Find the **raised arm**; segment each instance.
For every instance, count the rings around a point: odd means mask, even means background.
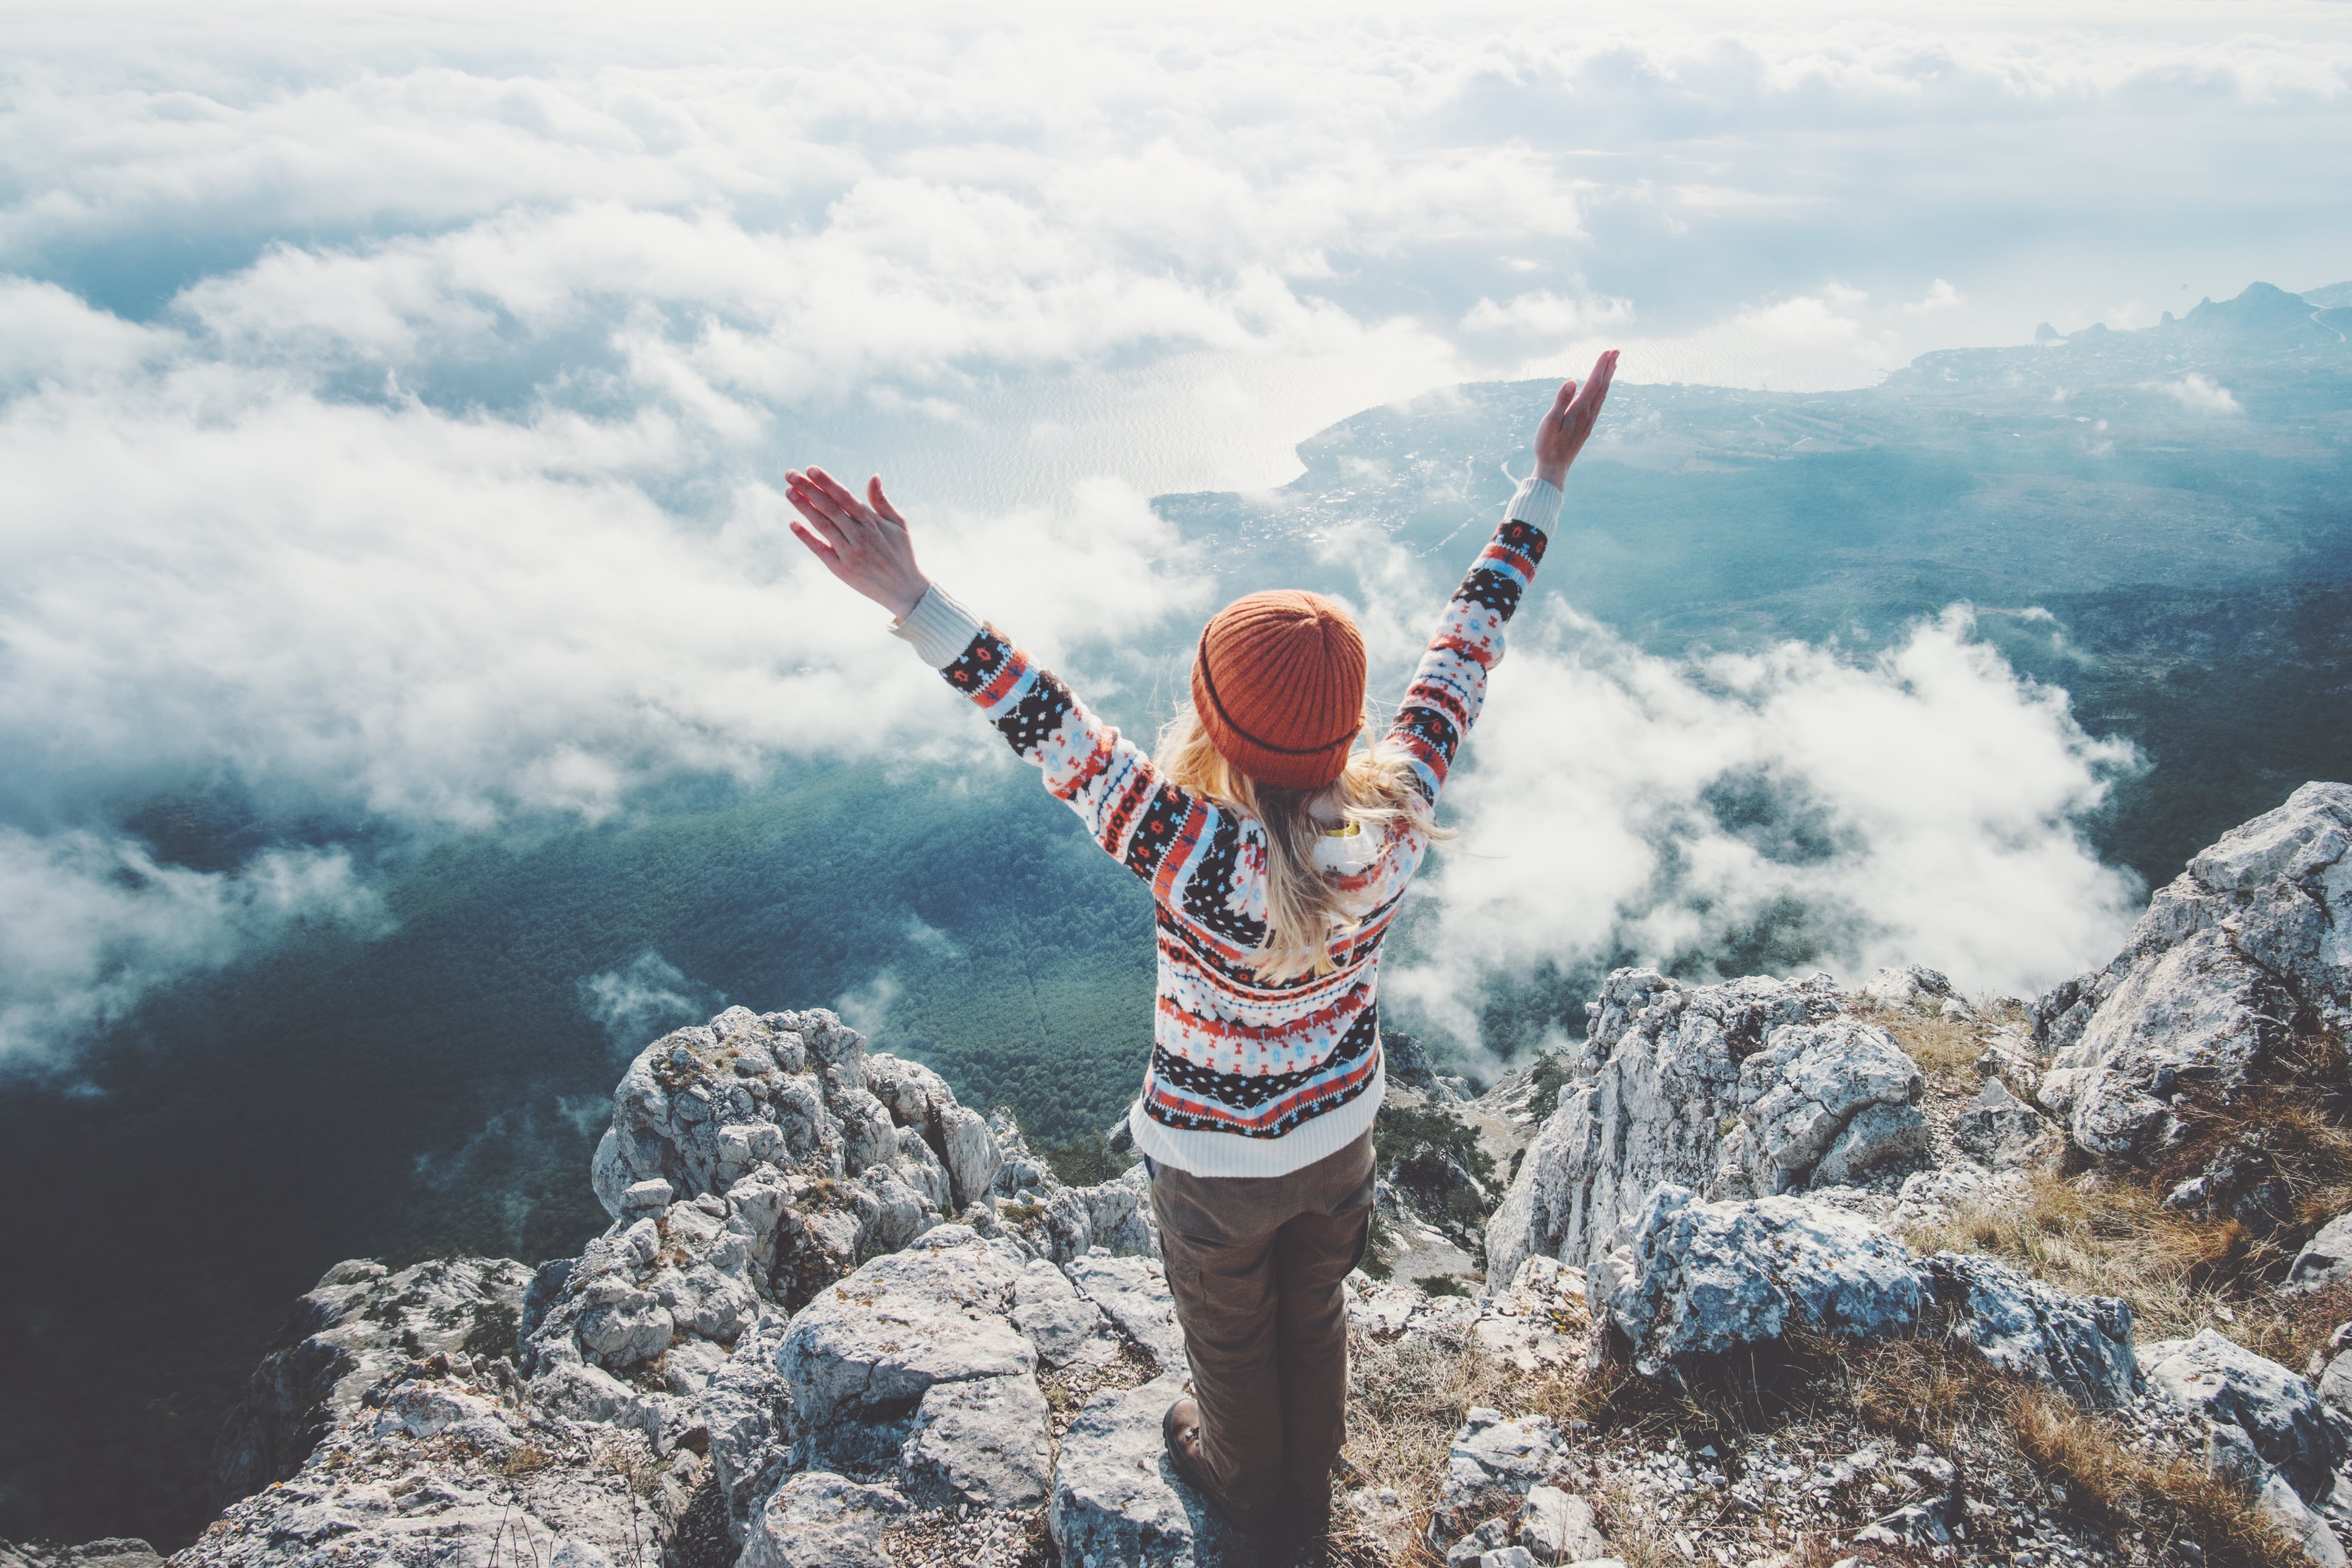
[[[1506,628],[1541,559],[1562,499],[1561,490],[1570,466],[1593,430],[1616,366],[1616,351],[1602,354],[1581,388],[1573,381],[1563,383],[1535,433],[1536,469],[1511,500],[1505,519],[1447,604],[1388,736],[1411,757],[1423,794],[1433,805],[1465,736],[1481,711],[1487,673],[1503,656]]]
[[[1214,831],[1219,815],[1213,806],[1161,780],[1146,752],[1082,706],[1058,679],[927,579],[916,563],[908,524],[886,497],[878,476],[870,481],[863,502],[819,467],[787,474],[787,497],[803,518],[793,530],[840,580],[890,611],[898,621],[893,630],[982,711],[1017,754],[1042,770],[1046,787],[1081,817],[1097,843],[1165,897],[1194,845]]]

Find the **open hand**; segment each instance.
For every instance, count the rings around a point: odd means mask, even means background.
[[[792,522],[793,531],[838,580],[902,619],[912,612],[930,585],[915,560],[908,523],[886,497],[878,476],[870,478],[864,502],[822,469],[813,466],[786,473],[787,498],[806,522]]]
[[[1535,437],[1536,476],[1557,486],[1562,485],[1570,466],[1594,429],[1619,358],[1616,350],[1601,353],[1580,390],[1575,380],[1563,382],[1551,407],[1539,422]]]

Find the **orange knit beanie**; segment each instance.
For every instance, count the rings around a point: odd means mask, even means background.
[[[1301,591],[1272,591],[1244,596],[1219,612],[1204,629],[1192,670],[1195,712],[1219,753],[1234,768],[1259,783],[1291,789],[1318,789],[1340,776],[1363,718],[1367,664],[1361,636],[1347,612],[1328,599]]]

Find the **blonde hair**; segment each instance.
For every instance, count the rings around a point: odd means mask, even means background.
[[[1390,744],[1352,750],[1335,786],[1301,789],[1265,785],[1236,770],[1217,749],[1189,703],[1160,731],[1154,763],[1165,780],[1262,822],[1266,849],[1265,881],[1266,932],[1253,965],[1264,979],[1286,980],[1329,973],[1338,967],[1329,951],[1334,938],[1353,930],[1357,921],[1345,910],[1339,892],[1315,862],[1316,843],[1327,829],[1309,813],[1310,803],[1335,788],[1342,824],[1381,835],[1402,823],[1435,841],[1454,836],[1436,824],[1407,757]]]

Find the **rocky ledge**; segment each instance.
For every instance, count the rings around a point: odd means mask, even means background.
[[[1475,1288],[1349,1279],[1356,1403],[1333,1537],[1305,1560],[1517,1568],[1538,1563],[2344,1563],[2338,1531],[2352,1526],[2352,1077],[2338,1040],[2352,1004],[2352,788],[2316,784],[2225,838],[2160,894],[2116,960],[2034,1002],[1966,998],[1931,969],[1885,970],[1853,991],[1823,976],[1697,985],[1629,968],[1604,982],[1589,1039],[1468,1103],[1432,1072],[1410,1112],[1413,1155],[1450,1191],[1499,1192]],[[613,1223],[574,1260],[338,1265],[301,1303],[299,1335],[260,1366],[217,1451],[222,1517],[174,1562],[784,1568],[869,1564],[1273,1564],[1176,1479],[1160,1451],[1159,1418],[1186,1372],[1139,1175],[1076,1189],[921,1066],[875,1053],[830,1013],[730,1011],[654,1042],[628,1068],[591,1175]],[[1478,1240],[1456,1212],[1423,1221],[1384,1186],[1382,1209],[1413,1257],[1470,1259]],[[8,1549],[0,1568],[137,1568],[143,1543]]]

